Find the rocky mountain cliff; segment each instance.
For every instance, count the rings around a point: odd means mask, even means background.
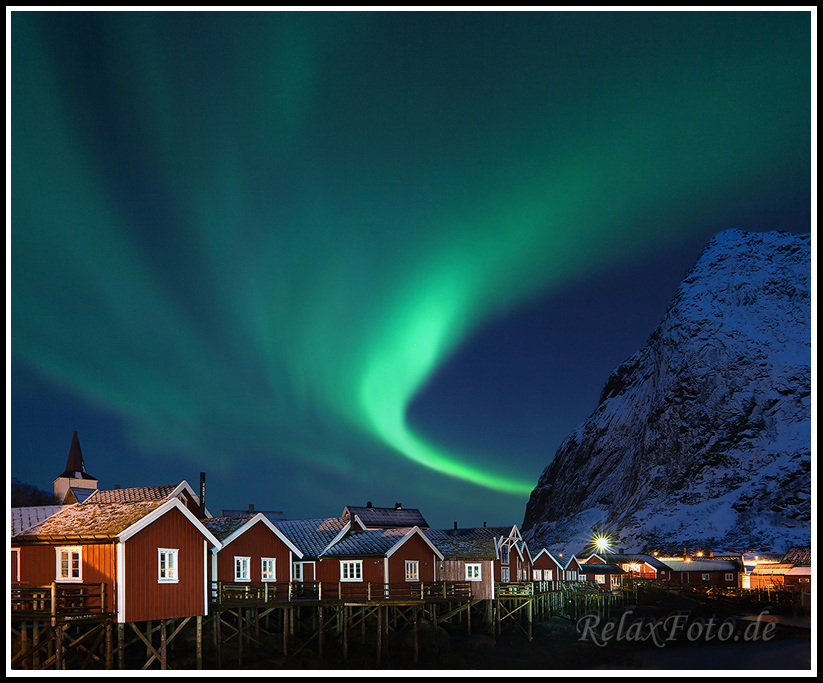
[[[531,548],[579,552],[595,530],[609,532],[627,550],[672,550],[685,547],[729,551],[781,551],[793,544],[810,544],[811,432],[810,237],[779,232],[751,233],[731,229],[713,238],[682,282],[666,314],[645,347],[614,370],[607,381],[595,411],[566,438],[532,492],[522,528]]]

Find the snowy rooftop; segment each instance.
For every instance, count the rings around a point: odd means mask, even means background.
[[[109,490],[99,490],[87,499],[86,503],[93,503],[97,504],[110,503],[123,503],[141,501],[153,501],[166,500],[169,496],[179,485],[179,483],[166,485],[115,489]]]
[[[217,517],[200,520],[204,526],[221,542],[245,524],[258,513],[242,515]]]
[[[37,525],[24,530],[16,537],[21,539],[38,538],[93,536],[114,537],[166,502],[164,501],[140,501],[126,504],[118,503],[97,504],[88,502],[81,504],[71,505]]]
[[[39,506],[11,508],[11,535],[13,536],[19,533],[23,530],[35,525],[58,513],[68,506],[60,505],[54,505],[52,506]]]

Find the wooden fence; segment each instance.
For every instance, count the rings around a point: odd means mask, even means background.
[[[26,615],[74,616],[103,614],[106,609],[106,584],[71,584],[53,583],[42,586],[16,585],[11,587],[11,605],[12,617]]]

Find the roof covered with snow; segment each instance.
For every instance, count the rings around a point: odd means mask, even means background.
[[[205,527],[219,540],[223,541],[258,514],[257,512],[252,514],[208,518],[200,520]]]
[[[788,550],[781,560],[782,563],[790,563],[796,565],[811,565],[811,550],[810,546],[803,546],[799,547],[793,547]]]
[[[110,490],[99,490],[87,499],[85,504],[92,503],[98,504],[113,503],[124,503],[140,501],[165,501],[177,489],[180,484],[179,484],[114,489]]]
[[[44,521],[48,518],[58,513],[68,506],[62,505],[53,505],[51,506],[38,506],[11,508],[11,535],[13,536],[19,533],[23,530],[38,524]]]
[[[273,525],[277,528],[307,557],[318,557],[321,553],[351,520],[344,517],[332,517],[301,520],[271,520]]]
[[[165,501],[139,501],[125,504],[119,503],[93,504],[88,502],[69,506],[42,522],[25,530],[15,537],[20,540],[45,538],[100,537],[113,538],[165,503]]]

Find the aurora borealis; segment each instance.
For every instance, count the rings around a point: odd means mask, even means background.
[[[650,275],[639,288],[659,288],[645,328],[631,332],[641,345],[707,238],[724,227],[809,231],[811,147],[811,37],[809,12],[341,13],[11,12],[11,474],[46,489],[62,469],[73,429],[78,429],[87,466],[104,488],[195,480],[207,470],[212,512],[255,502],[258,509],[283,509],[289,517],[339,514],[345,504],[402,502],[441,526],[457,515],[519,524],[528,495],[563,437],[594,408],[597,394],[569,395],[550,383],[505,395],[497,420],[464,423],[454,384],[437,393],[450,367],[481,374],[505,360],[483,351],[483,334],[504,334],[516,316],[574,302],[588,283],[643,267]],[[601,373],[585,380],[597,392],[612,367],[637,348],[615,348],[613,357],[592,359],[578,341],[579,354],[551,361]],[[501,425],[547,421],[545,443],[501,443]],[[664,286],[649,263],[677,263]],[[628,290],[608,294],[631,309]],[[603,346],[622,332],[600,330]],[[547,319],[547,338],[564,334]],[[36,461],[51,456],[53,475]]]

